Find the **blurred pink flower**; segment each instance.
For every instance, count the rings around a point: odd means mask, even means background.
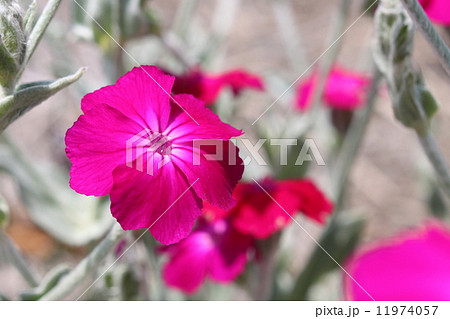
[[[120,258],[125,251],[127,247],[128,242],[126,238],[122,238],[117,244],[114,249],[114,255],[116,258]]]
[[[419,4],[420,3],[432,22],[443,25],[450,25],[450,1],[446,0],[419,0]]]
[[[332,213],[333,205],[317,187],[309,179],[287,180],[278,181],[267,178],[259,183],[270,194],[271,198],[256,184],[252,182],[244,183],[239,183],[235,189],[233,195],[236,200],[236,204],[231,210],[227,211],[205,204],[206,212],[219,218],[229,217],[234,227],[242,233],[251,235],[258,239],[264,239],[287,226],[292,220],[289,214],[293,217],[299,212],[320,223],[324,223],[327,216]]]
[[[262,79],[259,76],[252,74],[240,69],[233,70],[217,75],[208,74],[197,68],[195,68],[182,75],[177,75],[175,81],[173,89],[173,93],[184,93],[191,94],[203,101],[208,105],[213,104],[216,100],[222,90],[226,87],[230,87],[235,95],[239,95],[242,90],[246,89],[263,90],[264,86]]]
[[[344,275],[344,288],[346,299],[359,301],[372,299],[357,285],[361,285],[376,301],[403,301],[450,300],[450,231],[443,225],[437,222],[429,222],[422,227],[408,231],[391,239],[373,244],[356,252],[347,263],[345,268],[358,284],[353,281],[349,276]]]
[[[335,109],[352,110],[361,107],[365,102],[368,88],[370,84],[370,78],[362,74],[347,70],[337,66],[334,66],[331,70],[327,80],[323,95],[323,102],[330,107]],[[311,105],[315,90],[317,89],[318,72],[316,69],[310,76],[300,83],[297,89],[296,101],[296,105],[299,110],[304,111],[308,109]]]
[[[244,271],[247,261],[247,255],[253,246],[253,239],[249,236],[241,234],[234,229],[228,221],[221,219],[208,222],[200,218],[198,227],[185,239],[174,245],[163,247],[161,250],[169,255],[169,260],[164,266],[162,274],[164,280],[167,285],[181,290],[187,294],[193,294],[200,288],[205,279],[209,278],[213,281],[221,283],[228,283],[234,281],[238,275]]]
[[[172,102],[167,93],[171,93],[174,77],[165,74],[154,66],[143,66],[132,70],[119,79],[116,84],[104,87],[85,96],[81,103],[83,114],[66,133],[66,153],[72,163],[70,186],[80,194],[99,196],[110,195],[112,214],[125,230],[151,227],[150,231],[156,239],[165,244],[175,243],[188,235],[197,217],[201,214],[202,199],[224,209],[230,209],[235,203],[231,193],[243,173],[243,166],[237,150],[229,139],[243,133],[224,123],[200,101],[190,95],[182,94],[174,97],[178,104]],[[193,140],[212,140],[223,147],[225,160],[211,160],[209,152],[215,153],[216,149],[195,147]],[[193,163],[194,154],[196,155],[200,165]]]

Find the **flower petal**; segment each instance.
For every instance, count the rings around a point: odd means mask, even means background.
[[[450,25],[450,2],[447,0],[419,0],[423,7],[429,18],[435,23],[443,25]]]
[[[216,231],[217,245],[216,249],[212,251],[210,262],[210,276],[215,281],[225,283],[232,281],[244,271],[247,261],[247,253],[253,244],[253,240],[251,236],[244,235],[236,231],[230,224],[223,220],[220,220],[213,223],[213,227],[222,226],[222,223],[226,228],[221,233]]]
[[[333,212],[333,205],[322,192],[311,180],[305,179],[299,180],[286,180],[280,182],[280,188],[287,193],[285,197],[298,197],[300,201],[298,208],[303,214],[316,221],[322,224],[326,221],[324,220]]]
[[[232,89],[234,94],[236,95],[240,94],[242,90],[247,89],[264,90],[264,86],[263,81],[259,76],[250,73],[240,69],[236,69],[227,72],[219,76],[219,78],[222,82],[222,85],[225,86],[229,85]]]
[[[87,112],[98,104],[107,104],[139,123],[144,127],[150,128],[153,132],[161,132],[166,128],[170,112],[170,99],[171,89],[175,78],[166,74],[154,66],[142,66],[134,68],[119,79],[116,84],[104,87],[87,95],[83,98],[81,103],[83,112]]]
[[[204,102],[207,105],[213,104],[216,100],[222,88],[222,82],[220,79],[206,75],[201,71],[196,68],[191,70],[187,73],[177,76],[176,77],[173,88],[173,94],[189,94]]]
[[[165,283],[169,286],[177,288],[188,294],[193,294],[198,290],[205,279],[209,268],[211,252],[213,248],[210,235],[204,232],[195,232],[179,243],[173,246],[168,246],[168,252],[172,255],[170,259],[164,266],[162,273]]]
[[[172,244],[184,238],[189,234],[196,219],[201,213],[202,202],[183,174],[172,162],[168,161],[165,165],[155,170],[153,176],[123,165],[119,166],[113,171],[114,185],[111,191],[111,212],[125,230],[148,228],[152,235],[163,244]]]
[[[233,224],[240,232],[254,236],[256,238],[262,239],[266,238],[285,227],[292,222],[292,218],[299,212],[323,224],[326,217],[332,212],[333,206],[317,187],[310,180],[304,179],[275,181],[267,178],[259,183],[265,191],[262,190],[259,185],[252,183],[241,183],[235,188],[234,196],[237,201],[236,206],[231,210],[230,214]],[[270,197],[266,192],[270,193]]]
[[[297,89],[296,96],[296,106],[300,111],[304,111],[308,109],[311,105],[313,101],[315,91],[316,91],[318,83],[318,72],[316,68],[311,75],[310,75],[302,81],[300,83]]]
[[[115,167],[126,162],[126,142],[138,132],[143,129],[140,125],[123,114],[116,109],[104,104],[98,104],[83,115],[81,115],[71,128],[67,131],[65,139],[66,145],[66,153],[72,164],[70,175],[70,186],[79,193],[87,195],[103,196],[109,193],[113,183],[112,172]]]
[[[209,109],[205,107],[204,103],[190,95],[181,94],[174,97],[174,99],[182,106],[183,110],[177,105],[173,104],[172,108],[170,125],[167,128],[164,134],[169,136],[174,143],[179,143],[190,142],[197,139],[215,139],[228,140],[233,137],[239,136],[243,134],[243,132],[221,121],[219,117]]]
[[[231,214],[233,217],[233,225],[242,233],[251,235],[259,239],[264,239],[283,228],[291,222],[291,217],[283,210],[285,210],[292,216],[297,213],[300,201],[298,196],[294,196],[289,192],[278,191],[275,185],[269,185],[269,181],[263,181],[262,185],[271,195],[273,199],[266,194],[258,185],[252,184],[239,184],[236,188],[237,197],[243,198],[232,210]],[[283,206],[282,210],[279,205]]]
[[[198,68],[193,68],[184,74],[177,76],[173,88],[173,92],[177,94],[185,93],[190,94],[203,101],[208,105],[213,104],[217,99],[220,93],[228,85],[236,96],[244,89],[264,90],[264,85],[262,80],[259,76],[247,72],[241,69],[231,70],[222,74],[215,75],[207,74]]]
[[[328,106],[335,109],[352,110],[359,108],[364,104],[370,82],[370,78],[361,73],[351,71],[334,65],[328,76],[322,98]],[[296,100],[297,108],[302,111],[307,110],[311,105],[318,84],[319,76],[318,70],[316,68],[311,75],[300,83],[297,89]]]
[[[185,173],[190,183],[192,183],[198,178],[199,180],[193,187],[200,198],[204,199],[213,205],[223,209],[231,209],[235,203],[232,194],[235,187],[242,176],[244,169],[243,163],[238,154],[238,149],[232,142],[228,141],[212,140],[213,141],[202,140],[202,142],[211,142],[208,144],[199,145],[194,148],[182,147],[178,146],[172,150],[172,155],[174,163]]]
[[[360,249],[347,263],[346,269],[355,280],[344,274],[344,283],[346,298],[350,300],[371,300],[371,296],[378,301],[427,301],[450,300],[450,232],[445,226],[437,222],[432,222],[421,228],[413,230],[384,242],[372,244],[370,248]],[[369,292],[370,296],[365,291]]]
[[[339,67],[335,66],[331,71],[327,81],[326,87],[323,98],[328,105],[337,109],[352,110],[362,106],[365,102],[366,97],[369,85],[370,85],[370,79],[364,75],[359,73],[349,71]]]

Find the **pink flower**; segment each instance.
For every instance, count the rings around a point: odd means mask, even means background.
[[[126,251],[127,245],[128,244],[127,239],[124,238],[119,241],[114,249],[114,255],[116,258],[120,258],[125,251]]]
[[[184,93],[191,94],[203,101],[208,105],[213,104],[216,100],[222,90],[226,87],[230,87],[235,95],[239,95],[243,89],[264,90],[263,80],[258,76],[239,69],[229,71],[225,73],[217,75],[207,74],[202,71],[198,68],[194,68],[184,74],[177,76],[176,77],[173,89],[173,93]]]
[[[224,123],[200,101],[189,95],[184,94],[168,97],[175,79],[152,66],[143,66],[132,70],[119,79],[116,84],[102,88],[85,96],[81,103],[83,113],[66,134],[66,152],[72,164],[70,186],[80,194],[99,196],[110,195],[112,214],[125,230],[151,227],[150,231],[156,239],[165,244],[175,243],[188,235],[197,217],[201,214],[202,199],[224,209],[230,209],[234,204],[232,192],[243,172],[242,162],[235,147],[228,139],[243,133]],[[193,140],[209,140],[223,147],[223,160],[211,160],[210,155],[216,152],[215,147],[197,147]],[[228,162],[229,157],[234,157],[232,161]]]
[[[271,198],[255,183],[239,183],[234,192],[233,195],[237,202],[235,206],[230,210],[226,211],[206,205],[205,206],[207,213],[221,218],[229,216],[234,227],[242,233],[251,235],[258,239],[264,239],[287,226],[292,220],[289,214],[293,217],[299,212],[320,223],[324,223],[325,219],[332,211],[333,205],[315,185],[309,179],[287,180],[276,181],[268,178],[260,182],[261,186],[270,194]]]
[[[179,289],[188,294],[193,294],[200,288],[205,279],[209,278],[215,282],[224,283],[228,283],[234,281],[238,275],[242,273],[245,268],[247,261],[247,254],[253,246],[253,239],[249,236],[243,235],[233,229],[229,222],[220,218],[209,223],[204,220],[200,220],[200,225],[185,239],[176,244],[164,247],[162,251],[169,255],[169,259],[163,269],[163,279],[167,285]]]
[[[370,80],[367,76],[335,66],[334,66],[330,72],[326,84],[322,98],[329,107],[337,109],[350,110],[356,109],[362,106],[365,102],[368,88],[370,84]],[[296,105],[299,110],[304,111],[308,109],[311,105],[315,90],[317,89],[318,73],[316,69],[309,77],[300,83],[297,90]]]
[[[419,2],[422,6],[424,10],[432,21],[438,24],[445,25],[450,25],[450,2],[447,0],[419,0]]]
[[[437,222],[429,222],[423,227],[408,231],[391,239],[376,243],[361,249],[348,261],[346,268],[355,281],[344,275],[344,287],[346,298],[350,300],[372,300],[358,285],[362,286],[376,301],[387,301],[450,300],[450,231],[443,225]]]

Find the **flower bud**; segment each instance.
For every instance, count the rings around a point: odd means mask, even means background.
[[[421,135],[425,134],[429,128],[429,120],[434,114],[438,108],[437,102],[436,102],[431,94],[424,85],[423,79],[420,73],[411,73],[406,74],[404,77],[404,85],[402,85],[394,101],[394,112],[398,120],[408,127],[412,127]]]
[[[23,61],[25,56],[26,46],[26,36],[23,25],[22,12],[17,2],[13,0],[0,0],[0,85],[7,88],[11,88],[15,83],[15,78],[19,68]]]
[[[414,65],[412,59],[414,32],[413,22],[399,0],[382,0],[375,16],[375,21],[376,35],[374,43],[374,59],[379,69],[385,77],[388,84],[395,116],[403,125],[413,128],[421,135],[425,134],[429,128],[429,121],[438,109],[438,105],[425,85],[421,72]]]
[[[388,64],[398,64],[404,61],[411,56],[413,49],[413,42],[414,32],[412,20],[402,6],[399,1],[383,0],[375,15],[375,37],[374,54],[375,60],[380,70],[385,73],[389,70],[386,70]]]

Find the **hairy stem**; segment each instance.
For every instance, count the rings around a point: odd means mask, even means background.
[[[323,258],[332,258],[325,255],[323,250],[326,249],[335,242],[337,229],[341,229],[338,220],[345,195],[345,191],[350,171],[352,167],[365,132],[375,104],[377,89],[382,75],[377,71],[375,71],[368,98],[366,107],[362,112],[359,117],[353,120],[348,133],[348,137],[344,141],[335,170],[337,174],[334,179],[334,195],[335,203],[334,212],[325,230],[318,241],[322,247],[318,246],[315,248],[304,269],[297,279],[294,287],[291,293],[287,298],[294,300],[307,300],[309,291],[314,284],[323,273],[318,272],[318,268],[322,267]],[[354,221],[349,224],[357,224],[362,223],[359,221]],[[355,232],[354,237],[360,233]]]
[[[313,92],[312,105],[313,107],[310,114],[311,118],[311,123],[315,125],[319,111],[320,101],[326,87],[328,76],[330,72],[342,45],[341,41],[335,41],[343,35],[345,24],[348,18],[350,12],[351,4],[352,0],[342,0],[338,15],[337,17],[337,21],[334,26],[330,41],[333,45],[329,49],[326,55],[320,64],[320,68],[318,68],[318,72],[316,81],[318,82],[317,89]]]
[[[41,300],[60,300],[65,297],[71,292],[89,275],[93,273],[110,252],[114,249],[121,238],[123,237],[125,233],[122,229],[119,224],[115,224],[105,238],[94,248],[90,254],[86,257],[50,291],[47,294],[43,296]],[[90,287],[81,295],[78,299],[87,292]],[[92,286],[96,281],[90,285]],[[95,280],[98,280],[101,276],[100,277]]]
[[[8,256],[11,262],[16,268],[20,273],[26,282],[32,287],[38,286],[39,282],[38,278],[31,269],[25,259],[20,252],[1,227],[0,228],[0,245],[4,246],[7,250]]]
[[[433,26],[429,19],[427,15],[417,0],[402,0],[403,3],[408,12],[415,22],[427,40],[431,45],[439,58],[441,63],[450,77],[450,50],[442,38]]]
[[[34,52],[36,48],[44,34],[47,28],[54,16],[58,7],[60,6],[61,0],[49,0],[43,11],[31,32],[28,39],[27,44],[26,54],[20,70],[17,75],[16,80],[17,81],[19,80],[26,66]]]
[[[450,199],[450,173],[448,169],[447,164],[439,149],[438,145],[433,134],[429,131],[424,135],[419,135],[419,139],[423,148],[431,163],[436,173],[437,178],[442,188]]]
[[[261,252],[261,260],[258,265],[259,276],[258,277],[259,281],[258,281],[254,297],[255,300],[266,301],[270,299],[272,293],[274,281],[274,274],[279,246],[280,243],[281,233],[277,233],[267,239],[262,243]]]
[[[169,33],[167,34],[160,34],[159,38],[161,42],[174,57],[182,64],[185,69],[189,69],[193,67],[195,65],[195,61],[193,61],[188,57],[187,57],[185,52],[183,52],[182,44],[177,36],[173,33]]]
[[[367,104],[365,108],[359,116],[353,120],[348,132],[347,138],[344,140],[337,163],[335,168],[336,176],[334,180],[334,185],[333,189],[335,202],[335,214],[341,210],[345,195],[346,186],[350,172],[357,154],[358,149],[359,149],[373,110],[376,98],[377,91],[381,78],[381,73],[376,70],[374,75],[368,96]]]

